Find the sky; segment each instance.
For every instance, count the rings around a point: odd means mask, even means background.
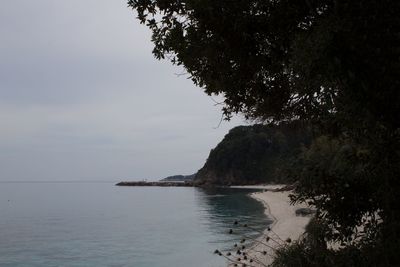
[[[221,117],[221,106],[216,106],[212,99],[186,77],[177,75],[183,71],[169,62],[156,60],[151,53],[152,47],[149,29],[139,23],[134,12],[128,8],[125,0],[116,1],[104,0],[38,0],[4,0],[0,12],[0,181],[111,181],[147,179],[153,180],[176,174],[192,174],[202,167],[209,153],[230,129],[245,122],[238,117],[217,127]]]

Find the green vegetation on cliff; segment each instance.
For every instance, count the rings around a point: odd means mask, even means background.
[[[195,176],[195,174],[190,174],[192,175],[177,175],[169,176],[160,180],[162,182],[174,181],[184,182],[188,181],[188,182],[193,180]]]
[[[221,185],[244,184],[252,184],[266,182],[281,182],[283,172],[287,164],[300,153],[302,147],[310,143],[311,137],[309,129],[299,122],[291,122],[278,125],[266,125],[258,124],[250,126],[239,126],[232,129],[216,147],[212,149],[204,166],[200,169],[196,175],[196,182],[199,184],[216,184]]]

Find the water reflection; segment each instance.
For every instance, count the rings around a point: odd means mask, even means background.
[[[237,242],[244,236],[248,236],[252,238],[257,238],[266,227],[273,222],[265,215],[263,204],[247,195],[260,190],[228,188],[209,188],[205,189],[199,188],[195,188],[195,201],[198,203],[201,221],[201,224],[208,228],[208,231],[212,232],[215,238],[209,243],[214,243],[217,248],[229,250],[233,244]],[[238,221],[240,226],[233,226],[234,221]],[[233,234],[229,234],[230,228],[234,229]],[[243,224],[247,224],[249,227],[242,227]]]
[[[246,196],[252,190],[226,189],[207,190],[195,188],[116,187],[112,184],[81,183],[0,184],[0,267],[50,267],[54,266],[65,267],[81,267],[94,266],[98,267],[121,266],[146,267],[150,266],[165,267],[174,266],[197,267],[226,267],[225,259],[212,255],[215,249],[227,249],[240,239],[240,235],[229,235],[228,231],[235,219],[263,229],[266,225],[262,204]]]

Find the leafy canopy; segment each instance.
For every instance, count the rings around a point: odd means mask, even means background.
[[[153,54],[159,59],[168,58],[173,63],[184,67],[195,84],[204,89],[208,95],[219,94],[225,96],[223,112],[228,120],[233,113],[240,112],[251,118],[276,122],[299,119],[311,122],[318,134],[326,136],[318,139],[298,160],[294,167],[294,175],[298,182],[295,200],[312,199],[319,210],[319,218],[327,222],[333,233],[338,233],[337,239],[343,241],[351,240],[356,227],[362,225],[364,219],[378,216],[366,238],[373,243],[374,251],[386,251],[380,255],[381,262],[392,264],[400,262],[396,248],[400,247],[400,206],[397,199],[400,186],[400,18],[400,1],[382,0],[351,1],[345,0],[129,0],[127,4],[137,11],[138,18],[152,30],[154,47]]]
[[[153,52],[157,59],[168,58],[175,64],[183,66],[195,84],[203,88],[207,94],[220,94],[225,96],[224,112],[227,117],[236,112],[243,112],[247,117],[279,121],[296,118],[306,119],[311,118],[324,121],[331,118],[333,113],[340,117],[339,123],[334,120],[331,124],[340,123],[346,120],[349,115],[368,117],[372,120],[385,120],[385,124],[398,124],[399,105],[394,100],[400,100],[398,91],[399,81],[399,33],[400,17],[400,2],[391,0],[359,1],[333,0],[217,0],[129,0],[127,4],[138,12],[138,18],[152,30],[153,34],[152,40],[155,46]]]

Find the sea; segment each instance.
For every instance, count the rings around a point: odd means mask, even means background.
[[[108,182],[0,182],[0,267],[7,267],[169,267],[173,266],[194,267],[227,267],[227,260],[213,253],[217,249],[225,252],[232,249],[234,244],[239,242],[243,236],[255,238],[272,222],[264,213],[264,206],[247,195],[255,190],[222,188],[216,189],[206,189],[186,187],[120,187]],[[248,228],[233,225],[235,221],[248,224]],[[233,234],[228,233],[233,228]]]

